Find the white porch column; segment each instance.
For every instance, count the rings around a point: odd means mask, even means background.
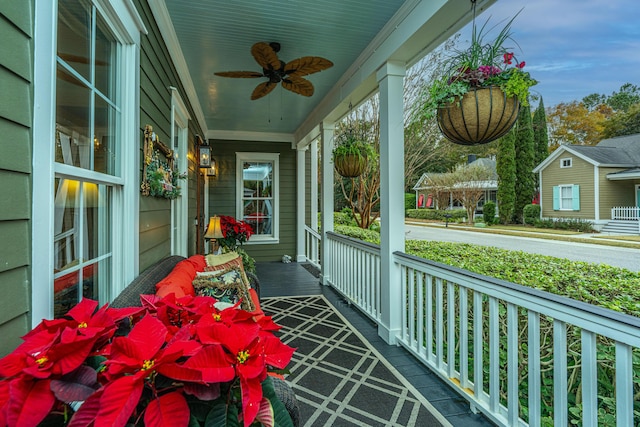
[[[321,199],[321,221],[322,233],[321,256],[320,260],[321,266],[321,271],[320,280],[323,285],[329,285],[330,260],[328,246],[326,243],[326,233],[333,230],[334,192],[333,194],[334,179],[333,164],[331,160],[332,156],[332,151],[334,131],[334,123],[323,123],[321,125],[322,170]]]
[[[314,231],[318,231],[318,159],[318,140],[314,139],[310,145],[310,194],[310,212],[311,216],[310,221],[310,226]]]
[[[296,160],[297,168],[297,175],[296,184],[297,198],[296,221],[297,225],[296,240],[296,262],[306,262],[305,249],[305,207],[306,203],[305,192],[306,183],[305,168],[305,152],[307,147],[303,148],[297,148],[297,156]]]
[[[381,184],[380,188],[381,200],[380,204],[381,232],[381,323],[378,328],[379,335],[389,344],[394,344],[401,327],[401,313],[402,305],[400,287],[401,274],[400,267],[393,262],[393,251],[404,251],[404,158],[403,83],[406,67],[403,63],[388,62],[376,72],[379,85],[380,117],[380,162]]]

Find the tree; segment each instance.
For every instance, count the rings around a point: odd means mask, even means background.
[[[452,196],[462,204],[466,211],[469,225],[473,223],[475,211],[479,202],[484,195],[487,182],[493,179],[493,171],[485,165],[479,164],[463,164],[455,169],[451,174],[453,182],[451,189]]]
[[[452,188],[454,184],[454,176],[450,173],[432,173],[427,176],[427,181],[426,183],[429,189],[429,193],[434,197],[435,207],[440,210],[443,210],[448,208],[450,204],[451,194]]]
[[[616,114],[607,121],[604,126],[603,137],[608,138],[619,136],[635,134],[636,133],[640,133],[640,103],[628,107],[630,108],[625,112],[620,112]]]
[[[506,224],[510,222],[513,216],[515,203],[516,160],[515,147],[515,141],[516,133],[514,128],[508,134],[498,140],[498,153],[496,159],[496,168],[498,176],[498,183],[497,196],[499,217],[502,224]]]
[[[533,126],[534,144],[534,167],[538,165],[548,157],[549,153],[548,145],[549,141],[547,129],[546,115],[543,100],[541,97],[539,104],[534,113],[532,125]],[[535,188],[539,190],[538,176],[534,176],[535,184]]]
[[[616,112],[627,112],[632,105],[640,103],[640,87],[637,86],[630,83],[623,84],[618,92],[614,91],[612,95],[607,98],[606,103]]]
[[[347,205],[350,209],[357,224],[361,228],[365,229],[369,228],[378,215],[373,211],[379,205],[380,197],[379,193],[380,187],[379,154],[379,106],[378,97],[374,96],[354,111],[340,123],[337,132],[353,132],[362,140],[372,145],[376,156],[369,156],[366,170],[361,176],[354,178],[343,178],[335,172],[336,183],[340,188]]]
[[[573,101],[569,103],[560,103],[547,112],[547,118],[549,125],[549,138],[552,151],[559,146],[565,144],[594,145],[598,143],[602,138],[602,134],[606,117],[604,113],[598,109],[590,111],[582,102]]]
[[[515,153],[516,163],[515,199],[514,212],[514,221],[518,223],[522,223],[522,218],[524,206],[531,203],[535,190],[535,185],[533,172],[535,155],[534,150],[534,140],[531,115],[529,106],[521,106],[518,119],[516,126]]]

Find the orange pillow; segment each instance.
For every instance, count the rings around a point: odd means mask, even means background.
[[[177,284],[169,283],[157,288],[156,296],[162,298],[174,292],[176,298],[180,298],[185,296],[185,291]]]
[[[206,261],[204,255],[200,255],[198,254],[192,256],[186,259],[195,267],[196,272],[200,272],[204,271],[205,267],[207,266]]]
[[[182,289],[183,296],[186,295],[195,295],[194,289],[192,283],[193,280],[196,275],[196,269],[192,262],[188,259],[179,262],[167,276],[156,284],[156,294],[158,294],[161,288],[168,285],[175,285]]]

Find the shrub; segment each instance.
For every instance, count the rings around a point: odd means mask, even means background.
[[[415,193],[405,193],[405,198],[404,196],[405,204],[405,215],[408,210],[417,208],[416,207],[416,197]]]
[[[448,220],[453,222],[461,220],[466,217],[466,210],[464,209],[440,210],[426,209],[411,209],[406,211],[406,217],[410,218],[421,219],[433,220],[440,221],[445,221],[445,215],[452,215]]]
[[[484,204],[483,209],[483,217],[484,221],[487,225],[491,225],[497,223],[496,212],[496,205],[493,201],[488,201]]]
[[[523,211],[523,215],[524,223],[528,225],[534,225],[536,220],[540,220],[540,205],[533,204],[529,204],[524,207]]]
[[[591,222],[579,219],[536,219],[533,223],[534,227],[539,228],[554,229],[567,230],[588,233],[594,231],[593,226]]]

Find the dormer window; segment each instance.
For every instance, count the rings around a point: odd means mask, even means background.
[[[563,168],[568,168],[572,167],[572,159],[570,158],[565,158],[560,160],[560,167]]]

